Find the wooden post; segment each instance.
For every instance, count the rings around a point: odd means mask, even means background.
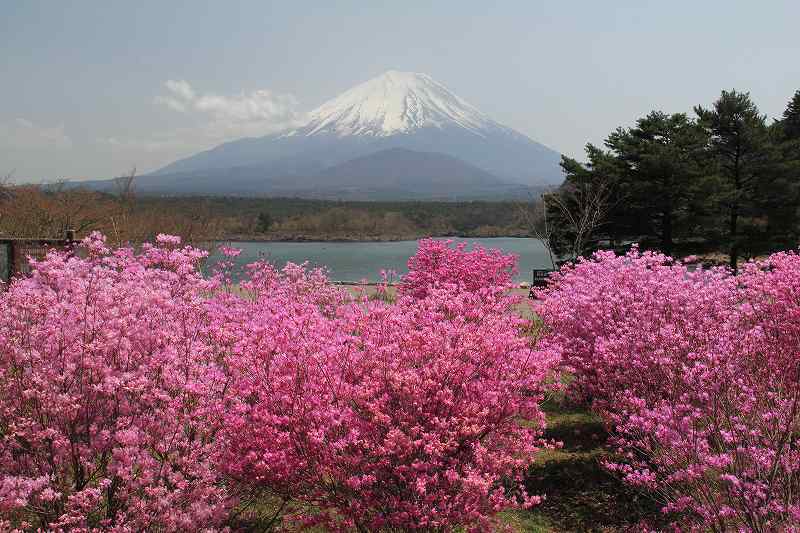
[[[17,251],[18,253],[15,240],[10,240],[8,250],[8,282],[10,282],[12,278],[16,271]]]
[[[71,244],[75,239],[75,230],[73,229],[67,229],[65,233],[65,240],[68,241],[67,244]]]
[[[11,263],[11,242],[0,242],[0,246],[3,246],[3,251],[5,255],[5,264],[3,265],[3,269],[0,273],[0,282],[9,282],[11,277],[12,268]]]

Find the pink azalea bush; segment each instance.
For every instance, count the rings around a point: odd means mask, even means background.
[[[676,379],[680,379],[686,366],[691,365],[694,357],[702,357],[702,349],[717,338],[728,317],[734,310],[737,299],[735,279],[724,269],[690,271],[686,266],[663,255],[651,252],[640,253],[636,248],[623,257],[607,251],[597,252],[591,260],[584,259],[553,274],[548,288],[538,293],[543,302],[534,308],[549,330],[541,344],[559,352],[564,366],[574,378],[569,391],[575,399],[601,409],[610,408],[608,415],[612,416],[626,399],[660,399],[669,394]]]
[[[522,473],[540,448],[544,419],[538,405],[555,362],[550,352],[535,350],[524,332],[525,322],[509,311],[515,300],[502,294],[514,262],[493,252],[446,251],[462,272],[458,280],[438,266],[427,275],[425,259],[416,263],[417,290],[402,293],[396,301],[357,299],[329,283],[323,272],[289,264],[280,271],[265,263],[252,264],[236,288],[224,271],[204,279],[197,267],[206,253],[181,245],[178,237],[162,236],[139,251],[107,248],[101,235],[92,235],[76,254],[52,253],[33,265],[32,276],[13,281],[0,295],[0,528],[5,530],[174,531],[277,527],[292,529],[320,523],[332,530],[488,530],[499,510],[538,502],[521,488]],[[275,504],[266,523],[249,510]],[[421,258],[439,244],[421,243]]]
[[[312,291],[298,299],[294,284],[282,275],[269,275],[271,283],[251,286],[253,300],[239,302],[241,318],[230,335],[239,340],[233,350],[247,371],[234,386],[240,403],[227,414],[223,463],[230,477],[265,489],[290,505],[295,525],[323,524],[331,530],[449,530],[456,524],[482,530],[494,526],[493,517],[502,509],[537,503],[538,498],[526,495],[521,485],[523,472],[543,444],[540,437],[545,422],[540,407],[545,380],[555,364],[551,356],[534,350],[520,331],[525,322],[508,312],[511,299],[484,299],[476,284],[474,292],[457,292],[431,275],[424,297],[403,296],[393,305],[378,300],[342,304],[343,298]]]
[[[510,286],[516,271],[517,258],[512,254],[504,255],[500,249],[486,249],[476,245],[467,251],[467,242],[455,244],[449,240],[424,239],[420,241],[417,253],[408,260],[408,272],[403,278],[399,288],[400,293],[423,299],[431,289],[446,285],[455,290],[472,292],[489,289],[496,289],[501,292]]]
[[[179,248],[179,239],[160,235],[156,246],[145,245],[138,255],[129,249],[109,250],[100,235],[94,235],[84,240],[79,256],[53,253],[34,265],[31,277],[15,281],[0,297],[0,524],[1,528],[97,531],[213,529],[222,523],[231,502],[212,460],[217,425],[211,409],[223,397],[226,377],[217,364],[219,352],[203,333],[210,321],[202,294],[214,289],[214,282],[202,279],[195,267],[204,254],[191,248]]]
[[[634,251],[621,258],[605,252],[563,269],[540,295],[544,300],[536,307],[548,330],[542,346],[560,353],[574,380],[569,386],[575,398],[588,403],[602,415],[612,431],[612,442],[620,458],[606,465],[629,481],[664,497],[664,511],[673,513],[679,526],[699,530],[777,531],[800,527],[797,493],[800,488],[800,408],[800,343],[800,257],[793,253],[777,254],[762,263],[750,263],[738,277],[723,269],[692,271],[662,255]]]

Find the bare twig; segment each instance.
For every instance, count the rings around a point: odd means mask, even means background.
[[[606,180],[596,180],[586,180],[579,183],[570,183],[564,186],[559,192],[543,195],[543,203],[545,211],[550,207],[554,208],[561,216],[572,236],[571,241],[568,245],[568,252],[572,260],[583,254],[591,238],[596,235],[598,230],[607,223],[607,219],[614,205],[613,199],[614,193],[612,183]]]

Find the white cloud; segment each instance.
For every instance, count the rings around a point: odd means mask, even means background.
[[[303,115],[297,111],[298,101],[293,95],[276,93],[263,89],[229,95],[221,95],[199,91],[184,80],[168,80],[163,84],[164,92],[155,98],[155,103],[176,112],[183,117],[183,125],[149,133],[128,136],[116,135],[95,139],[95,145],[105,148],[105,153],[119,161],[128,161],[144,171],[153,170],[174,161],[225,142],[245,137],[260,137],[302,124]]]
[[[163,85],[162,94],[156,98],[156,104],[174,111],[174,125],[155,130],[125,130],[109,131],[94,138],[77,137],[73,139],[66,133],[64,125],[40,124],[26,118],[0,119],[0,176],[16,168],[18,177],[35,181],[61,176],[77,178],[112,175],[135,165],[143,172],[154,170],[178,159],[238,138],[262,136],[299,125],[304,116],[297,111],[298,101],[293,95],[276,93],[263,89],[223,95],[198,90],[185,80],[168,80]]]
[[[51,126],[39,125],[24,118],[17,118],[10,121],[0,123],[0,147],[21,150],[41,148],[58,148],[65,149],[72,147],[72,141],[65,131],[64,125]]]
[[[298,119],[297,99],[291,94],[276,94],[268,90],[261,89],[229,96],[210,93],[198,94],[186,80],[167,80],[164,85],[169,94],[157,96],[156,102],[178,112],[203,115],[220,124],[229,126],[252,124],[260,124],[268,132],[285,127]]]
[[[165,85],[171,92],[177,95],[185,100],[192,100],[195,94],[189,83],[184,80],[180,80],[176,81],[172,80],[168,80]]]

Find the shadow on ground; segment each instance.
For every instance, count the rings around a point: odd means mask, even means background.
[[[547,438],[563,442],[563,448],[546,452],[529,470],[526,482],[528,493],[545,495],[545,499],[540,505],[529,511],[512,513],[507,520],[517,531],[597,531],[612,532],[639,531],[643,520],[656,527],[664,525],[658,503],[650,496],[639,492],[623,484],[621,480],[607,472],[599,463],[609,455],[604,446],[608,435],[599,419],[586,411],[566,406],[556,402],[549,402],[545,406],[548,422]]]

